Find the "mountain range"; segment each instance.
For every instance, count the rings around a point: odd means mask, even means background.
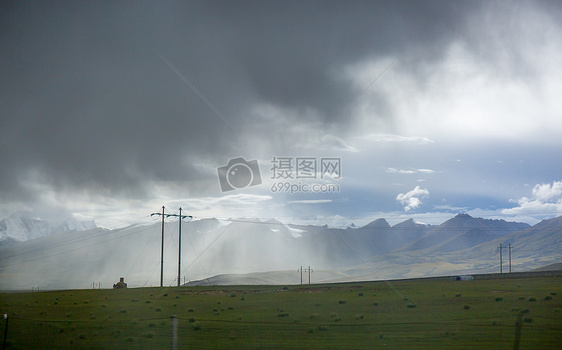
[[[15,241],[21,242],[47,236],[57,232],[82,231],[96,228],[96,224],[93,220],[81,221],[71,217],[61,223],[54,224],[45,220],[30,218],[16,214],[12,214],[7,218],[0,220],[0,245]]]
[[[203,219],[182,223],[181,283],[197,284],[214,283],[241,284],[249,281],[253,284],[277,284],[300,283],[298,270],[312,268],[312,282],[333,282],[499,272],[500,258],[499,246],[502,245],[504,271],[508,271],[508,252],[513,271],[525,271],[561,261],[562,243],[562,217],[546,220],[535,225],[471,217],[466,214],[459,214],[439,225],[433,226],[418,223],[410,219],[391,227],[385,219],[378,219],[362,227],[334,228],[323,226],[285,224],[275,220],[261,221],[257,219]],[[88,230],[59,232],[26,241],[14,242],[0,246],[0,289],[55,288],[84,288],[98,282],[107,287],[124,277],[130,286],[159,285],[162,237],[160,223],[112,230],[93,228]],[[165,223],[164,258],[164,285],[176,285],[178,273],[178,227],[177,220]]]

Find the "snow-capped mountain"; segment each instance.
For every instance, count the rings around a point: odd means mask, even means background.
[[[50,235],[54,233],[72,231],[80,231],[92,229],[97,227],[93,220],[87,221],[79,221],[72,217],[62,223],[57,225],[45,220],[30,218],[16,214],[12,214],[7,218],[0,220],[0,244],[9,242],[10,241],[17,241],[22,242]]]

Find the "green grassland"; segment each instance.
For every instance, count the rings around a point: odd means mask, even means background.
[[[195,349],[229,348],[250,349],[254,348],[283,349],[291,348],[320,349],[370,349],[377,348],[400,349],[513,349],[516,336],[516,321],[521,317],[519,349],[555,349],[562,343],[562,277],[464,281],[437,280],[374,282],[303,286],[243,286],[143,288],[119,290],[70,290],[50,292],[0,293],[0,312],[8,314],[7,349],[67,348],[94,349],[134,348],[139,349],[171,348],[171,315],[177,315],[179,347]],[[0,325],[3,338],[6,321],[2,318]]]

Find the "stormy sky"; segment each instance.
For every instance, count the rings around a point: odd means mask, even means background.
[[[61,220],[73,214],[77,219],[92,219],[108,229],[140,220],[165,205],[172,213],[180,207],[196,217],[251,217],[337,225],[364,224],[379,217],[400,221],[411,216],[422,222],[439,223],[456,212],[532,223],[562,214],[562,103],[562,5],[555,1],[422,1],[311,1],[35,2],[2,1],[0,9],[0,219],[16,212],[49,220]],[[229,160],[241,157],[246,161],[235,170]],[[216,169],[227,166],[224,176]],[[235,187],[225,190],[224,181]]]

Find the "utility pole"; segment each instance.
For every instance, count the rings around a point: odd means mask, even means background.
[[[296,270],[299,271],[300,271],[300,283],[302,286],[303,282],[303,274],[302,276],[303,269],[301,265],[299,269]]]
[[[502,257],[502,245],[500,242],[499,252],[500,250],[500,273],[503,273],[502,268],[502,262],[503,264]]]
[[[165,214],[165,208],[163,205],[162,209],[162,213],[152,213],[151,216],[156,215],[162,215],[162,232],[161,255],[161,277],[160,286],[163,287],[163,272],[164,250],[164,219],[170,217],[179,217],[179,235],[178,240],[179,238],[178,245],[179,245],[178,250],[178,273],[177,282],[178,288],[181,284],[181,225],[181,220],[187,218],[194,218],[189,215],[182,215],[182,207],[179,208],[179,214]]]
[[[503,251],[504,249],[508,250],[509,258],[509,273],[512,273],[511,252],[512,249],[511,244],[508,244],[508,247],[506,247],[501,244],[500,244],[499,248],[500,256],[500,273],[503,273]]]
[[[181,225],[182,219],[188,218],[192,219],[193,217],[189,215],[182,215],[182,209],[180,206],[179,210],[179,214],[168,214],[167,217],[178,217],[179,219],[179,223],[178,244],[178,274],[177,279],[178,283],[177,286],[179,287],[181,284]]]
[[[511,244],[508,245],[509,249],[509,273],[511,273],[512,272],[511,267]]]
[[[182,213],[182,209],[180,206],[179,211],[179,216],[178,243],[178,287],[180,287],[181,283],[181,222],[182,218],[181,211]]]
[[[161,270],[160,287],[163,287],[163,272],[164,252],[164,228],[165,210],[165,206],[162,206],[162,213],[152,213],[151,216],[156,215],[160,215],[162,218],[162,228],[161,247]]]
[[[309,265],[307,269],[305,269],[305,272],[308,272],[308,282],[310,283],[308,283],[310,286],[311,282],[311,272],[313,272],[313,271]]]

